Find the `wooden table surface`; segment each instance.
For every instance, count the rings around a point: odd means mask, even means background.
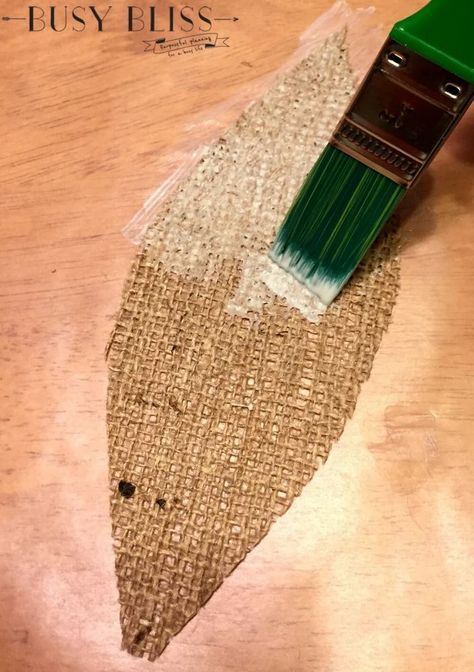
[[[114,2],[107,32],[27,33],[25,22],[0,22],[2,83],[0,180],[3,215],[0,230],[1,333],[0,596],[0,671],[5,672],[112,672],[150,670],[150,663],[122,653],[109,518],[105,405],[107,375],[103,352],[135,249],[120,231],[150,193],[172,170],[194,114],[243,90],[251,80],[271,71],[295,49],[299,33],[331,4],[328,0],[219,1],[213,16],[239,16],[240,21],[227,24],[233,47],[176,59],[142,53],[140,37],[123,29],[124,1]],[[377,356],[371,378],[362,390],[355,415],[328,461],[287,514],[154,664],[160,671],[319,672],[467,672],[474,669],[474,487],[474,347],[474,230],[472,225],[474,120],[471,114],[457,130],[444,151],[403,206],[402,285],[392,324]],[[381,20],[387,23],[421,5],[420,1],[374,1]],[[28,2],[1,2],[1,15],[24,16]]]

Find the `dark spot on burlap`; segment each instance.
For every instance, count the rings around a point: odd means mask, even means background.
[[[124,480],[120,480],[118,484],[118,490],[121,496],[127,499],[131,498],[135,492],[136,486],[133,484]]]

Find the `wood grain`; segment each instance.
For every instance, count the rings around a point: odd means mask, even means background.
[[[186,140],[185,127],[196,113],[243,90],[251,80],[271,71],[293,50],[303,29],[331,4],[327,0],[240,1],[238,11],[227,1],[218,3],[221,16],[237,13],[241,21],[229,27],[233,47],[177,60],[147,58],[118,18],[126,3],[115,1],[111,30],[102,34],[26,34],[21,25],[1,22],[2,89],[0,178],[4,215],[0,231],[1,333],[1,426],[0,671],[7,672],[146,670],[150,664],[122,653],[108,511],[104,349],[134,249],[120,231],[152,190],[170,173]],[[402,287],[394,318],[352,419],[326,465],[287,514],[167,650],[158,664],[161,670],[274,672],[305,671],[464,672],[474,668],[473,488],[474,388],[473,316],[474,244],[471,216],[474,121],[467,117],[403,208]],[[402,11],[386,0],[373,3],[386,23],[422,4],[406,0]],[[1,14],[20,15],[27,2],[7,3],[1,0]]]

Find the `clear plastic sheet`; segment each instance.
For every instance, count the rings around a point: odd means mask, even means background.
[[[166,179],[160,183],[147,199],[143,206],[123,229],[123,235],[137,246],[142,241],[148,226],[154,221],[163,203],[203,156],[207,147],[218,139],[226,127],[267,90],[278,76],[288,71],[307,56],[329,36],[346,27],[350,62],[355,84],[361,80],[375,56],[385,36],[385,32],[381,26],[376,24],[375,9],[372,7],[353,9],[343,0],[338,0],[329,10],[318,18],[301,34],[298,46],[282,65],[266,76],[251,80],[237,95],[194,116],[184,129],[184,142],[179,150],[172,156],[175,167]]]

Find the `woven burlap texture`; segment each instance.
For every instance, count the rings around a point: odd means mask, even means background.
[[[256,282],[258,298],[248,295],[249,313],[231,314],[228,307],[242,291],[243,270],[252,275],[248,261],[264,254],[295,193],[325,142],[353,87],[345,54],[344,35],[338,34],[283,78],[226,133],[164,207],[163,216],[152,226],[132,268],[109,346],[108,430],[112,520],[124,647],[131,653],[154,660],[268,530],[275,518],[285,512],[325,458],[354,409],[361,383],[367,379],[396,298],[399,276],[395,235],[389,231],[380,238],[343,293],[317,323],[306,320],[300,312]]]

